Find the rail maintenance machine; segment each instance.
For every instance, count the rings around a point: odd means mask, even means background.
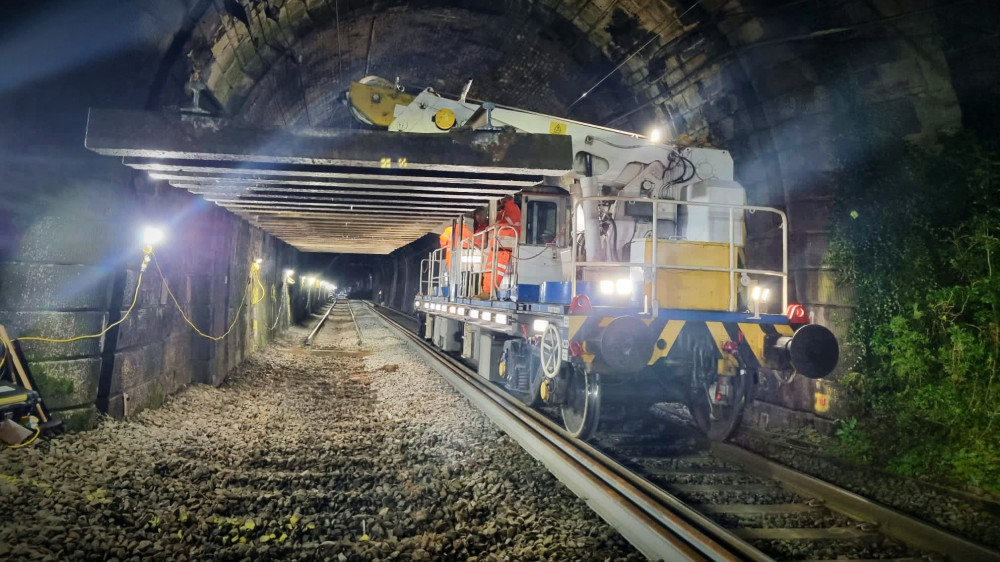
[[[559,406],[566,432],[584,440],[600,426],[646,415],[655,403],[684,403],[693,421],[711,440],[724,440],[736,429],[759,372],[766,369],[797,373],[810,378],[826,377],[838,363],[839,349],[834,335],[823,326],[810,324],[803,306],[788,303],[788,223],[785,214],[777,208],[747,205],[744,188],[734,180],[734,162],[726,150],[667,144],[643,136],[526,111],[445,98],[428,88],[413,96],[383,80],[370,78],[352,84],[349,94],[351,111],[360,121],[394,131],[445,134],[456,129],[569,135],[572,140],[573,171],[518,193],[520,221],[496,220],[496,202],[491,202],[491,226],[473,233],[471,216],[457,217],[447,229],[442,246],[422,261],[419,293],[414,304],[425,338],[444,351],[457,354],[483,376],[530,406]],[[746,223],[750,219],[774,233],[750,250],[757,267],[748,267]]]

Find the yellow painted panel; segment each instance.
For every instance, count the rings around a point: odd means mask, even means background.
[[[705,322],[720,353],[726,355],[723,349],[723,344],[728,341],[730,341],[730,337],[722,322]]]
[[[375,125],[383,127],[388,127],[394,119],[394,109],[396,105],[408,105],[414,99],[413,95],[398,91],[393,87],[363,84],[356,82],[352,82],[349,89],[350,104]]]
[[[659,270],[657,274],[657,299],[660,307],[702,310],[728,310],[731,284],[728,273],[715,271]],[[656,264],[701,267],[729,268],[730,264],[728,243],[703,242],[659,239],[657,243],[657,255]],[[646,263],[652,262],[652,240],[646,240],[644,259]],[[645,292],[647,296],[651,296],[651,283],[646,283]],[[732,286],[738,286],[735,280]]]
[[[666,343],[665,349],[654,348],[654,352],[650,360],[650,364],[654,363],[659,359],[663,357],[667,357],[685,323],[683,320],[669,320],[662,331],[658,339],[663,339]]]
[[[740,323],[738,325],[743,334],[744,338],[747,342],[752,351],[760,363],[763,364],[764,349],[765,341],[765,334],[761,325],[752,323]]]
[[[784,324],[775,324],[774,326],[779,335],[784,336],[790,337],[794,334],[794,330],[790,325]]]

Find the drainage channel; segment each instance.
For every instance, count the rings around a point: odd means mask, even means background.
[[[675,447],[654,436],[624,436],[618,446],[606,446],[608,438],[593,441],[601,448],[568,437],[552,419],[515,401],[456,359],[437,350],[391,316],[411,325],[414,319],[391,310],[368,306],[383,323],[414,343],[416,350],[431,366],[587,503],[645,555],[653,559],[768,560],[865,560],[890,559],[895,561],[952,560],[1000,561],[1000,553],[929,524],[735,446],[721,443],[712,445],[710,450],[694,451],[683,445]]]

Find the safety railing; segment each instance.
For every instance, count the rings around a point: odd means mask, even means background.
[[[429,257],[421,261],[421,275],[420,290],[422,294],[430,296],[442,296],[441,287],[446,286],[447,274],[445,266],[445,253],[448,248],[440,248],[430,252]]]
[[[461,273],[462,281],[458,297],[471,298],[488,293],[491,300],[495,300],[499,289],[506,279],[508,287],[516,285],[516,255],[519,242],[517,230],[513,226],[496,224],[474,234],[471,244],[464,244],[461,249]],[[484,290],[488,283],[488,291]],[[504,253],[507,258],[501,258]]]
[[[665,270],[724,272],[729,274],[729,312],[737,311],[738,293],[736,278],[751,275],[780,278],[782,310],[787,309],[788,287],[788,244],[787,217],[783,211],[770,207],[629,197],[590,196],[581,198],[574,203],[570,224],[577,225],[576,213],[585,212],[587,206],[581,203],[588,201],[626,203],[631,202],[652,204],[652,234],[650,262],[590,261],[578,261],[580,233],[573,237],[571,252],[572,294],[576,296],[578,272],[587,270],[623,268],[631,272],[635,267],[642,271],[644,287],[647,282],[651,284],[650,301],[652,316],[656,316],[659,308],[657,294],[658,272]],[[728,218],[728,245],[729,267],[717,267],[659,264],[658,241],[658,223],[664,219],[659,218],[661,205],[670,206],[673,213],[677,206],[698,207],[726,210]],[[780,219],[782,253],[781,270],[757,269],[738,267],[736,260],[737,249],[735,229],[737,213],[755,213],[763,212],[776,214]]]
[[[429,253],[428,258],[421,261],[420,290],[423,295],[444,296],[444,288],[454,286],[457,298],[473,298],[488,293],[490,299],[496,299],[498,290],[502,284],[499,280],[506,280],[508,286],[516,285],[518,236],[515,228],[508,225],[494,225],[460,241],[457,255],[459,260],[458,277],[453,283],[451,276],[449,254],[453,249],[449,247],[439,248]],[[505,261],[501,256],[503,252],[509,254]],[[489,274],[489,282],[483,282]],[[483,289],[488,285],[488,290]]]

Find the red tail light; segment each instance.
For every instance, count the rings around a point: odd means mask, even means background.
[[[572,356],[579,356],[583,355],[584,351],[584,347],[579,341],[575,340],[571,340],[569,343],[569,351]]]
[[[787,306],[785,314],[791,323],[798,324],[804,324],[809,323],[808,315],[805,309],[802,305],[792,303]]]

